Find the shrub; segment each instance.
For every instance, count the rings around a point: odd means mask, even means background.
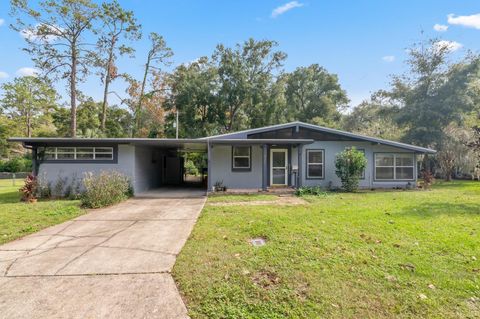
[[[185,163],[185,170],[186,174],[190,175],[194,175],[195,176],[199,175],[199,171],[197,167],[196,167],[194,162],[190,160],[187,160]]]
[[[310,195],[321,196],[319,195],[326,196],[327,194],[327,192],[322,189],[322,188],[318,186],[315,186],[311,187],[301,187],[296,190],[295,194],[298,196]]]
[[[366,166],[366,159],[363,153],[359,151],[352,147],[351,149],[347,149],[338,154],[337,154],[335,162],[336,171],[336,175],[340,178],[342,185],[342,189],[348,192],[352,192],[358,190],[359,180],[362,173]]]
[[[100,174],[86,173],[83,182],[85,188],[84,192],[80,196],[83,207],[94,208],[98,208],[108,206],[122,201],[128,198],[130,191],[130,183],[128,177],[116,171],[102,171]]]
[[[15,157],[5,161],[0,162],[0,171],[5,172],[17,173],[18,172],[31,172],[32,170],[32,160],[28,158],[16,157]]]
[[[37,179],[34,175],[30,174],[26,177],[24,186],[23,186],[18,190],[20,191],[22,195],[21,200],[27,202],[32,202],[36,201],[37,189],[38,186]]]
[[[427,170],[423,170],[421,174],[423,181],[422,185],[423,189],[427,190],[430,188],[434,181],[434,176],[431,172]]]

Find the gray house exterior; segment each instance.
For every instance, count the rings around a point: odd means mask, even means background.
[[[205,186],[210,192],[215,184],[220,183],[230,189],[253,190],[266,190],[270,188],[311,186],[336,187],[340,186],[340,181],[335,174],[334,162],[336,154],[348,148],[354,147],[364,152],[367,160],[367,166],[360,181],[360,187],[369,188],[382,188],[405,187],[416,182],[418,174],[417,162],[421,154],[434,154],[435,150],[397,142],[385,140],[299,122],[289,123],[196,139],[94,138],[11,138],[11,142],[22,142],[25,147],[32,149],[34,160],[34,173],[42,179],[53,184],[61,179],[67,184],[81,180],[85,173],[115,170],[129,176],[136,194],[149,190],[165,186],[182,184],[183,169],[182,152],[206,152],[208,160],[208,179]]]

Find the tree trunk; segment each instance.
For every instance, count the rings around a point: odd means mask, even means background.
[[[26,117],[27,137],[30,138],[32,134],[31,133],[31,116],[30,111],[27,111]]]
[[[106,118],[107,109],[108,105],[108,95],[109,85],[111,81],[111,69],[113,61],[113,45],[110,49],[106,72],[105,81],[104,93],[103,98],[102,108],[101,129],[102,132],[105,132]]]
[[[150,60],[150,56],[149,56],[146,63],[141,88],[138,105],[137,106],[135,110],[135,123],[133,132],[132,137],[136,137],[135,136],[140,127],[140,114],[142,106],[144,92],[149,68]]]
[[[76,49],[76,45],[72,43],[72,48],[70,81],[70,87],[71,109],[71,128],[70,126],[71,131],[70,133],[71,137],[76,137],[76,81],[77,62]]]

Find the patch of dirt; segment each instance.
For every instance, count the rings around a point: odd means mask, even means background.
[[[251,206],[272,205],[284,205],[288,206],[295,205],[305,205],[309,203],[301,198],[294,196],[280,196],[273,200],[267,200],[245,201],[238,201],[222,202],[210,203],[207,205],[214,206]]]
[[[254,284],[261,287],[265,289],[269,289],[273,288],[280,283],[280,279],[276,273],[271,271],[266,270],[262,270],[262,271],[256,273],[252,276],[252,280]]]

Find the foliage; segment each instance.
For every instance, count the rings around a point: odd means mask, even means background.
[[[87,173],[83,179],[83,182],[85,190],[81,196],[81,202],[84,207],[93,208],[99,208],[115,204],[127,199],[130,193],[130,180],[124,175],[115,171],[103,171],[98,174]]]
[[[195,164],[192,160],[188,160],[186,161],[185,162],[185,166],[184,164],[185,169],[185,173],[189,175],[195,175],[193,176],[199,175],[199,171]]]
[[[245,128],[253,128],[270,124],[276,110],[275,105],[271,103],[272,94],[277,91],[272,91],[274,75],[282,66],[287,54],[273,49],[278,46],[278,42],[266,40],[258,41],[250,39],[241,44],[237,44],[234,48],[228,48],[221,44],[217,46],[213,55],[213,60],[217,64],[219,81],[218,100],[219,106],[225,116],[223,123],[225,131],[229,132]]]
[[[133,122],[133,118],[130,113],[126,110],[113,105],[107,109],[107,118],[106,122],[105,133],[102,132],[100,127],[102,112],[102,106],[100,102],[94,102],[91,98],[79,103],[77,110],[77,131],[79,136],[84,137],[100,137],[104,136],[109,137],[127,137],[131,136]],[[59,108],[53,115],[53,122],[57,129],[57,136],[68,136],[70,127],[70,115],[68,110],[64,108]]]
[[[319,196],[326,196],[327,194],[328,193],[319,186],[311,186],[313,187],[306,186],[302,186],[295,191],[295,194],[298,196],[312,195]]]
[[[234,206],[222,206],[208,205],[212,199],[220,200],[226,196],[210,197],[189,239],[177,258],[173,271],[173,276],[189,310],[191,318],[395,318],[474,318],[479,316],[474,297],[478,297],[478,275],[480,248],[478,201],[480,194],[480,182],[456,181],[434,185],[431,191],[379,191],[356,193],[332,193],[325,197],[305,196],[307,204],[291,206],[271,204],[253,206],[239,203]],[[267,238],[266,246],[252,247],[248,240],[257,237]],[[422,300],[420,294],[426,295],[428,299]]]
[[[475,168],[475,164],[472,160],[473,156],[472,152],[466,145],[470,139],[470,131],[451,124],[444,129],[444,137],[441,142],[440,146],[440,150],[437,155],[437,160],[440,168],[446,180],[450,181],[455,172],[456,167],[464,170],[465,173],[472,173]]]
[[[34,134],[34,130],[40,125],[42,118],[46,116],[54,110],[56,105],[57,94],[49,82],[33,76],[26,76],[24,77],[15,78],[12,82],[6,83],[1,86],[4,92],[3,97],[0,101],[0,109],[4,111],[11,118],[16,121],[18,126],[23,128],[23,134],[29,138]]]
[[[201,137],[220,133],[219,127],[222,127],[225,115],[220,108],[218,97],[215,93],[219,90],[218,74],[217,69],[213,62],[206,57],[201,58],[189,64],[182,64],[175,69],[168,79],[170,91],[166,105],[167,109],[171,112],[167,122],[174,123],[177,109],[179,113],[179,136],[184,137]],[[171,124],[167,129],[167,134],[171,136],[175,136],[175,128]]]
[[[434,176],[432,172],[427,170],[423,170],[421,173],[422,181],[422,185],[423,189],[427,190],[430,189],[434,182],[435,181]]]
[[[398,141],[401,140],[405,132],[405,128],[398,125],[396,121],[396,117],[399,112],[397,108],[387,103],[377,94],[372,95],[371,99],[363,102],[353,109],[351,113],[345,115],[342,120],[342,128],[347,131],[356,133],[368,136],[372,136],[385,139]]]
[[[0,172],[8,172],[12,173],[23,172],[31,172],[32,170],[32,161],[30,158],[26,157],[14,157],[12,158],[4,161],[0,160]]]
[[[134,118],[133,136],[152,137],[162,136],[161,126],[163,126],[164,115],[163,105],[165,101],[165,88],[164,75],[161,68],[163,66],[168,66],[171,62],[170,60],[173,55],[172,51],[167,45],[163,37],[153,31],[149,36],[151,44],[147,56],[141,82],[130,78],[130,85],[127,91],[129,95],[129,99],[127,103],[132,111]],[[147,91],[147,85],[150,81],[150,91]]]
[[[393,77],[391,91],[381,91],[381,94],[400,110],[396,118],[398,124],[406,127],[406,132],[402,139],[403,141],[420,145],[438,147],[444,135],[443,129],[452,122],[460,122],[462,114],[472,110],[479,101],[480,96],[478,89],[472,86],[480,73],[480,58],[473,56],[452,64],[448,59],[452,52],[450,44],[436,39],[414,44],[408,51],[409,57],[407,61],[409,68],[408,74]]]
[[[342,185],[343,189],[348,192],[355,192],[358,188],[359,180],[365,167],[366,167],[367,161],[363,152],[356,150],[353,146],[353,148],[345,150],[336,155],[335,164],[336,169],[335,174],[340,178]]]
[[[312,122],[313,118],[322,119],[323,123],[336,123],[340,118],[340,111],[344,109],[349,101],[346,93],[339,84],[337,75],[331,74],[322,67],[317,64],[313,64],[307,67],[299,67],[292,72],[286,75],[286,88],[285,93],[287,105],[287,115],[290,120],[297,120],[305,122]]]
[[[34,175],[30,174],[25,178],[24,185],[19,190],[22,195],[21,200],[25,202],[33,202],[36,200],[38,184],[37,178]]]
[[[48,0],[40,1],[36,7],[30,6],[27,0],[11,0],[12,15],[17,16],[17,23],[11,27],[15,30],[22,33],[27,43],[26,52],[30,54],[36,66],[48,77],[67,79],[70,98],[71,117],[70,130],[70,136],[76,137],[76,119],[77,87],[78,82],[83,80],[90,71],[92,64],[91,56],[92,50],[84,39],[86,33],[95,31],[93,27],[95,21],[99,16],[99,11],[97,5],[89,0]]]
[[[95,64],[99,69],[99,74],[104,85],[104,90],[101,115],[101,131],[105,133],[108,110],[108,105],[109,87],[112,81],[121,76],[126,76],[119,73],[116,64],[118,56],[128,55],[133,56],[135,49],[120,42],[122,38],[129,42],[141,39],[141,27],[137,22],[132,11],[125,11],[116,0],[112,2],[108,3],[102,3],[101,8],[100,18],[102,22],[101,32],[97,42],[97,50],[94,55],[95,60]]]

